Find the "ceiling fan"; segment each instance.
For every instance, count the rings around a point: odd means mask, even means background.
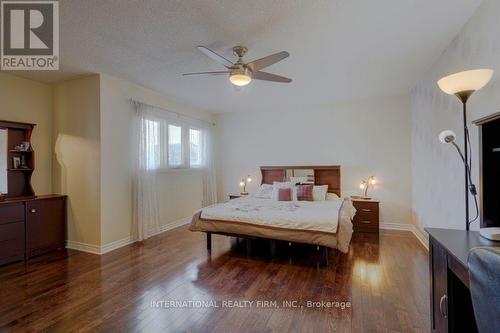
[[[289,56],[289,53],[285,51],[279,52],[257,60],[245,64],[242,59],[247,51],[247,48],[243,46],[237,46],[233,47],[233,52],[235,56],[238,56],[238,60],[234,63],[204,46],[197,46],[197,49],[215,61],[227,68],[227,70],[223,71],[188,73],[183,74],[183,76],[200,75],[229,75],[229,79],[231,83],[237,86],[244,86],[250,83],[252,79],[286,83],[293,81],[289,78],[261,71],[260,70],[280,61]]]

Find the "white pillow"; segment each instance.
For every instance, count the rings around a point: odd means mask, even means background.
[[[332,200],[339,199],[339,196],[335,193],[327,193],[326,196],[326,200]]]
[[[273,190],[272,194],[271,199],[278,201],[278,195],[279,189],[287,188],[291,188],[292,190],[292,199],[293,201],[297,201],[297,195],[296,191],[295,186],[293,183],[289,182],[274,182],[273,185]]]
[[[328,185],[321,185],[317,186],[313,186],[313,201],[324,201],[326,200],[326,196],[328,189]]]
[[[255,195],[256,198],[269,199],[271,199],[273,192],[273,185],[267,184],[262,184]]]

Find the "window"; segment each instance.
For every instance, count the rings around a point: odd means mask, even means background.
[[[202,156],[202,134],[200,130],[194,129],[190,129],[189,132],[189,140],[190,162],[190,166],[193,167],[200,167],[203,165]]]
[[[168,165],[172,167],[181,167],[183,164],[183,152],[182,127],[174,125],[168,124]]]
[[[140,133],[141,147],[140,145],[141,152],[140,167],[147,170],[187,169],[192,168],[200,168],[206,166],[205,145],[206,133],[204,129],[193,127],[187,123],[171,122],[167,119],[163,119],[152,116],[149,118],[142,118]]]
[[[160,160],[160,151],[159,128],[159,121],[149,120],[145,119],[147,120],[143,120],[144,139],[146,142],[145,146],[147,159],[146,158],[145,165],[146,169],[151,170],[160,168],[161,161]]]

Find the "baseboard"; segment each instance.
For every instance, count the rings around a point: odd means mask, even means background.
[[[408,224],[388,223],[381,223],[380,225],[380,229],[393,230],[398,230],[409,231],[413,233],[413,234],[422,245],[428,250],[428,238],[416,227],[412,224]]]
[[[101,247],[97,245],[90,244],[79,242],[66,240],[66,248],[79,251],[95,254],[101,254]]]
[[[127,237],[107,244],[101,246],[79,242],[73,241],[66,241],[66,248],[94,254],[101,255],[131,244],[137,241],[131,236]],[[161,226],[159,232],[151,234],[152,236],[157,235],[162,233],[173,229],[187,224],[191,222],[192,217],[186,217]]]
[[[160,226],[160,231],[156,234],[159,234],[176,228],[190,223],[192,220],[192,216],[188,216],[190,217],[183,218],[164,225]]]
[[[136,242],[136,239],[131,236],[118,240],[104,245],[100,247],[100,253],[98,254],[104,254],[112,251],[125,246],[132,244],[132,243]]]

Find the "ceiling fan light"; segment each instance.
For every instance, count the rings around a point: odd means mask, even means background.
[[[245,86],[250,83],[252,79],[251,78],[249,75],[241,74],[234,74],[229,76],[231,77],[229,78],[231,83],[237,86]]]
[[[440,89],[447,94],[454,95],[461,92],[468,91],[476,91],[482,88],[489,82],[493,75],[494,71],[490,69],[477,69],[473,70],[470,70],[457,73],[441,78],[437,83]]]

